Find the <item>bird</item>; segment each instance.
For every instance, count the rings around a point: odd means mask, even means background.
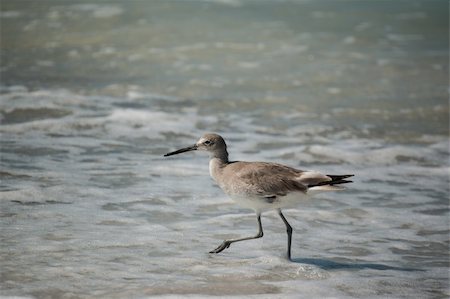
[[[319,192],[344,190],[343,184],[352,183],[347,178],[354,176],[353,174],[339,175],[328,175],[315,171],[301,170],[278,163],[262,162],[230,161],[225,140],[219,135],[215,133],[206,133],[193,145],[170,152],[163,156],[166,157],[192,151],[206,151],[210,155],[209,166],[209,171],[212,178],[223,191],[227,195],[241,207],[255,210],[258,226],[258,233],[252,236],[225,240],[216,248],[208,253],[217,254],[228,248],[234,243],[263,237],[263,229],[261,219],[261,213],[275,209],[286,227],[287,237],[287,249],[286,253],[287,259],[291,260],[292,235],[293,229],[281,211],[286,208],[294,208],[310,197]]]

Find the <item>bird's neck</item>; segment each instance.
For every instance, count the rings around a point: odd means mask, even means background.
[[[217,182],[219,181],[222,174],[224,168],[228,163],[228,152],[227,154],[225,150],[225,153],[220,155],[211,155],[211,158],[209,162],[209,166],[210,176]]]
[[[211,153],[211,160],[215,159],[219,160],[218,162],[225,164],[227,164],[229,162],[228,157],[228,153],[226,149],[218,151],[216,151]]]

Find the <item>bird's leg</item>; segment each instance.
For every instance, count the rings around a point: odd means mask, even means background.
[[[219,253],[230,246],[233,243],[241,241],[255,239],[263,237],[263,232],[261,220],[261,214],[259,213],[257,214],[257,218],[259,229],[257,235],[249,237],[234,239],[232,239],[224,240],[221,245],[220,245],[215,249],[209,252],[212,253]]]
[[[291,250],[292,232],[293,230],[291,226],[286,219],[282,213],[280,208],[279,210],[278,208],[278,213],[286,226],[288,237],[287,255],[288,260],[291,260]]]

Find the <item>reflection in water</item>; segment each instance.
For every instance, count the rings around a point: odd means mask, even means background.
[[[365,263],[343,262],[337,262],[330,260],[325,259],[303,258],[293,258],[292,261],[296,263],[307,264],[311,265],[316,266],[324,270],[342,270],[346,269],[351,270],[363,270],[367,269],[378,270],[384,270],[405,271],[425,271],[425,270],[413,268],[409,268],[389,266],[384,264],[370,263]]]

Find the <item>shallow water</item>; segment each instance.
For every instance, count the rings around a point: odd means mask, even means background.
[[[107,2],[3,1],[0,16],[2,45],[1,62],[1,202],[1,295],[40,298],[128,298],[231,295],[264,298],[445,298],[449,296],[448,119],[448,3],[441,1],[400,1],[392,2],[346,1],[151,1]],[[292,262],[285,260],[285,227],[274,211],[263,214],[264,238],[235,244],[219,255],[207,254],[225,238],[253,235],[257,228],[254,213],[234,205],[209,178],[207,157],[197,152],[163,159],[163,153],[192,144],[205,132],[218,132],[227,139],[232,160],[274,161],[303,169],[313,169],[329,173],[356,173],[354,183],[344,192],[323,194],[284,213],[294,228]]]

